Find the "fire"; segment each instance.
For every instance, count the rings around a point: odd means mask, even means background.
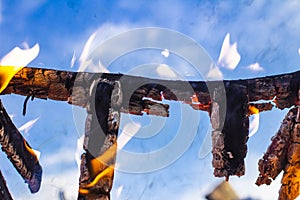
[[[106,176],[110,176],[110,178],[113,174],[114,172],[114,168],[112,165],[108,167],[96,176],[93,181],[88,184],[84,186],[82,187],[84,188],[79,188],[79,193],[84,194],[88,194],[89,192],[88,188],[90,188],[96,185],[100,180],[102,178]]]
[[[94,186],[104,177],[109,176],[107,177],[112,177],[114,172],[114,164],[109,164],[107,163],[112,163],[111,161],[115,159],[117,149],[117,145],[116,143],[112,145],[105,153],[90,161],[91,167],[91,175],[95,177],[92,182],[88,183],[88,184],[83,186],[80,188],[79,189],[79,193],[84,194],[88,194],[89,192],[89,188],[93,187]]]
[[[106,176],[112,176],[112,175],[114,171],[114,167],[112,166],[110,166],[108,167],[96,176],[94,180],[90,183],[85,186],[85,188],[90,188],[97,184],[101,178],[102,178]]]
[[[194,103],[199,103],[199,100],[196,94],[193,94],[191,98],[193,104]]]
[[[249,105],[248,108],[248,112],[250,115],[254,114],[258,114],[259,113],[259,109],[252,105]]]
[[[91,166],[91,170],[92,176],[98,176],[100,172],[103,167],[104,166],[111,162],[111,160],[114,160],[116,155],[117,148],[117,144],[115,144],[111,146],[106,152],[90,161]]]
[[[257,107],[253,105],[249,105],[248,108],[248,115],[252,115],[250,117],[249,134],[249,137],[252,137],[258,130],[259,126],[259,122],[260,118],[259,113],[260,112],[258,108]]]
[[[36,162],[39,160],[38,157],[38,156],[35,151],[35,150],[32,149],[24,139],[24,145],[27,151],[32,155]]]
[[[30,62],[36,58],[39,53],[40,47],[39,49],[39,44],[36,44],[31,48],[23,50],[18,47],[16,47],[13,49],[6,55],[0,60],[0,93],[6,88],[13,76],[25,66],[27,66]]]
[[[22,69],[24,67],[7,66],[1,66],[0,69],[0,93],[6,88],[10,81],[16,73]]]

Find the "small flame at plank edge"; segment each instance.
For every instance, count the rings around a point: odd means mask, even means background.
[[[16,73],[22,69],[24,67],[7,66],[0,66],[0,93],[7,87],[10,81]]]
[[[40,49],[39,45],[37,42],[32,48],[23,50],[18,47],[16,47],[13,49],[0,60],[0,93],[6,88],[13,76],[25,66],[26,66],[33,60],[38,56]]]
[[[108,163],[108,161],[114,157],[118,147],[118,149],[120,149],[124,148],[124,147],[138,131],[141,127],[141,125],[136,123],[130,123],[126,124],[117,140],[118,145],[114,145],[109,148],[104,154],[92,160],[91,159],[91,164],[93,173],[97,173],[96,169],[100,169],[98,165],[102,162],[103,163]],[[110,176],[113,172],[114,170],[114,166],[110,165],[104,170],[97,174],[93,181],[79,189],[79,193],[84,194],[82,195],[90,193],[88,188],[90,188],[97,184],[100,179],[106,176]],[[78,161],[78,163],[77,162],[79,168],[80,166]],[[80,144],[80,139],[78,141]],[[119,193],[121,192],[120,190]]]
[[[24,145],[28,152],[35,158],[36,162],[38,162],[41,154],[42,153],[38,151],[31,148],[31,146],[30,148],[28,144],[24,139]]]
[[[259,125],[259,120],[260,118],[259,113],[259,109],[252,105],[249,105],[248,108],[248,113],[252,116],[250,116],[249,133],[249,137],[251,137],[258,131]]]
[[[80,187],[78,192],[81,194],[88,194],[89,192],[89,188],[93,187],[94,186],[98,183],[100,179],[106,176],[112,176],[114,169],[114,167],[112,166],[108,166],[108,167],[96,176],[93,181],[89,183],[81,188]]]

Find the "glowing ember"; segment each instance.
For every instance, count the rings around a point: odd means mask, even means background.
[[[35,151],[35,150],[32,149],[24,139],[24,145],[27,151],[32,155],[35,160],[35,162],[38,162],[39,158],[38,160],[38,156]]]
[[[23,67],[6,66],[5,67],[1,66],[0,71],[0,93],[5,89],[10,81],[17,72],[23,68]]]
[[[258,108],[252,105],[249,105],[248,108],[248,115],[252,115],[250,117],[249,134],[249,137],[251,137],[258,131],[259,125],[259,119],[260,121],[259,112],[260,112]]]
[[[89,192],[88,188],[90,188],[96,185],[100,180],[101,179],[106,176],[112,177],[110,176],[112,176],[114,172],[114,167],[112,166],[110,166],[108,167],[96,176],[93,181],[88,184],[84,186],[82,187],[84,188],[79,188],[79,193],[84,194],[88,194]]]
[[[96,176],[94,180],[90,183],[85,186],[85,188],[90,188],[94,186],[98,183],[100,179],[106,176],[112,176],[112,175],[114,171],[114,167],[112,166],[110,166],[108,167]]]
[[[105,153],[90,161],[91,167],[92,176],[96,176],[95,175],[99,176],[99,172],[101,175],[101,169],[103,169],[103,166],[106,165],[112,161],[110,160],[114,160],[116,155],[117,145],[118,144],[115,144],[111,146]]]
[[[194,103],[199,103],[199,100],[196,94],[193,94],[191,98],[193,104]]]
[[[252,105],[249,105],[248,108],[248,114],[252,115],[253,114],[258,114],[259,113],[259,109]]]
[[[89,193],[89,190],[87,189],[79,188],[79,191],[77,191],[81,194],[85,195]]]

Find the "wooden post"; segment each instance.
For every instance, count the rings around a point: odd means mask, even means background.
[[[88,107],[88,114],[86,128],[84,148],[86,153],[82,155],[81,172],[79,183],[79,194],[78,199],[83,200],[95,199],[104,200],[110,200],[110,192],[113,183],[115,159],[116,159],[117,144],[116,142],[119,128],[120,118],[120,110],[122,102],[122,93],[120,84],[118,81],[112,82],[108,81],[106,82],[99,82],[94,93],[94,101],[91,101]]]
[[[213,130],[212,135],[212,140],[213,148],[212,146],[213,159],[214,175],[217,177],[226,177],[226,181],[232,175],[242,176],[245,172],[244,159],[247,152],[247,145],[249,126],[249,119],[247,115],[248,109],[248,100],[246,87],[234,84],[227,84],[225,87],[225,91],[217,88],[214,93],[211,115],[211,121]]]
[[[281,187],[279,191],[279,200],[293,200],[297,198],[300,194],[300,139],[300,106],[291,109],[290,110],[284,119],[277,134],[272,138],[272,142],[268,148],[262,159],[259,160],[259,169],[260,173],[256,183],[258,186],[262,184],[268,185],[278,176],[281,171],[284,171],[283,176],[281,182]],[[299,91],[299,100],[300,98],[300,89]]]

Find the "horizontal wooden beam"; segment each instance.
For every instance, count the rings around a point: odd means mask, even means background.
[[[1,94],[15,94],[44,99],[49,99],[63,101],[67,101],[71,104],[86,107],[91,97],[91,88],[96,81],[105,81],[103,80],[115,81],[120,80],[124,96],[121,112],[125,112],[140,115],[144,113],[152,114],[162,116],[168,116],[168,105],[159,102],[163,99],[170,100],[181,101],[190,105],[195,109],[199,110],[210,111],[211,101],[211,96],[216,87],[224,87],[225,89],[230,85],[238,85],[244,87],[247,92],[248,101],[253,102],[261,100],[273,100],[277,107],[281,109],[288,108],[294,105],[299,104],[297,96],[300,79],[300,71],[284,74],[251,79],[235,80],[213,81],[208,82],[202,81],[181,81],[154,79],[149,78],[119,74],[76,72],[49,69],[35,68],[25,67],[16,74],[11,80],[9,84]]]

